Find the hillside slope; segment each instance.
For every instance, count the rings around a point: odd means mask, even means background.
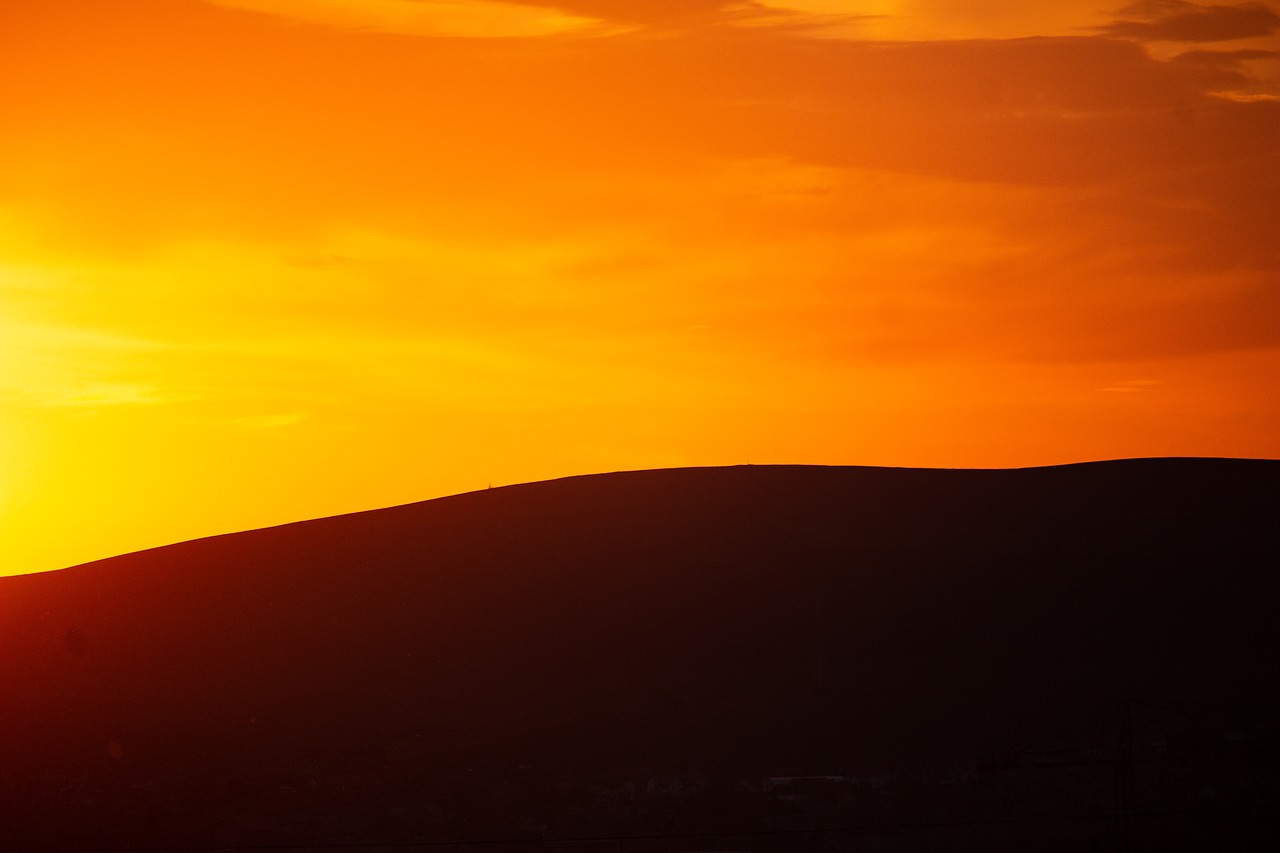
[[[1114,739],[1118,709],[1131,701],[1276,707],[1280,650],[1273,612],[1280,593],[1280,461],[1169,459],[993,471],[768,466],[628,472],[537,483],[183,543],[46,574],[0,579],[0,773],[14,839],[165,841],[239,838],[232,816],[274,812],[262,790],[315,785],[318,772],[394,774],[396,763],[448,772],[531,764],[580,775],[694,765],[720,774],[839,774],[853,769],[937,765],[1031,745],[1047,736]],[[98,802],[124,803],[107,816],[77,793],[92,789]]]

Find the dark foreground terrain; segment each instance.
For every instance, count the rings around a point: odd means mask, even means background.
[[[768,466],[619,473],[538,483],[174,545],[47,574],[0,579],[0,849],[196,848],[651,851],[700,850],[1242,850],[1274,847],[1280,811],[1280,461],[1163,459],[996,471]]]

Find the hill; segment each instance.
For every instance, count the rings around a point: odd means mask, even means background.
[[[546,839],[701,831],[812,829],[854,820],[906,821],[922,801],[943,816],[1022,815],[1022,800],[993,807],[964,768],[993,767],[1045,744],[1103,780],[1057,796],[1056,815],[1142,811],[1128,791],[1141,749],[1174,748],[1169,779],[1152,775],[1150,808],[1182,809],[1206,787],[1245,784],[1253,793],[1231,802],[1251,814],[1276,805],[1274,746],[1280,654],[1274,610],[1280,588],[1280,461],[1153,458],[1011,471],[775,466],[638,471],[536,483],[172,545],[52,573],[0,579],[0,791],[0,846],[322,843],[513,837],[535,846]],[[963,797],[930,793],[859,799],[856,780],[915,778],[947,768],[974,783]],[[786,801],[807,818],[775,821],[782,778],[824,776],[840,790]],[[1243,759],[1216,747],[1232,737],[1251,739]],[[1170,737],[1219,764],[1179,759]],[[1045,808],[1039,792],[1025,797],[1029,815]]]

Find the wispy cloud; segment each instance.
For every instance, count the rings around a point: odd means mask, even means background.
[[[827,38],[870,39],[882,41],[917,41],[979,39],[1003,39],[1078,35],[1081,27],[1105,21],[1105,15],[1076,0],[1039,0],[1033,3],[1012,4],[1004,0],[872,0],[764,0],[762,4],[776,14],[759,22]]]
[[[762,3],[751,0],[517,0],[525,5],[563,10],[572,14],[632,25],[657,26],[682,26],[739,21],[773,14]]]
[[[64,389],[53,388],[43,393],[33,391],[28,395],[39,405],[55,408],[95,408],[105,406],[132,405],[154,405],[169,401],[157,386],[147,384],[99,381],[79,381]]]
[[[352,30],[426,36],[484,38],[530,37],[602,31],[604,23],[598,19],[563,12],[561,4],[538,6],[494,0],[205,0],[218,5],[266,13],[286,18]]]
[[[56,409],[75,409],[166,404],[191,399],[191,390],[178,390],[138,374],[137,365],[173,349],[169,345],[92,330],[13,320],[0,321],[0,398],[10,405]]]
[[[1242,63],[1255,60],[1274,60],[1280,57],[1280,52],[1269,50],[1251,49],[1229,50],[1212,50],[1196,49],[1183,52],[1172,57],[1170,61],[1194,65],[1203,65],[1217,68],[1232,69],[1238,68]]]
[[[1106,35],[1143,40],[1200,43],[1228,41],[1268,35],[1280,28],[1280,15],[1270,6],[1260,3],[1248,3],[1232,5],[1207,5],[1179,0],[1141,0],[1119,10],[1122,18],[1097,29]]]

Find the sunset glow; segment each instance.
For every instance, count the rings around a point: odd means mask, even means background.
[[[1020,5],[950,0],[652,0],[8,0],[0,5],[0,575],[46,570],[179,540],[525,481],[617,469],[755,463],[1008,467],[1136,456],[1280,456],[1280,5],[1143,0],[1125,7],[1070,0]]]

